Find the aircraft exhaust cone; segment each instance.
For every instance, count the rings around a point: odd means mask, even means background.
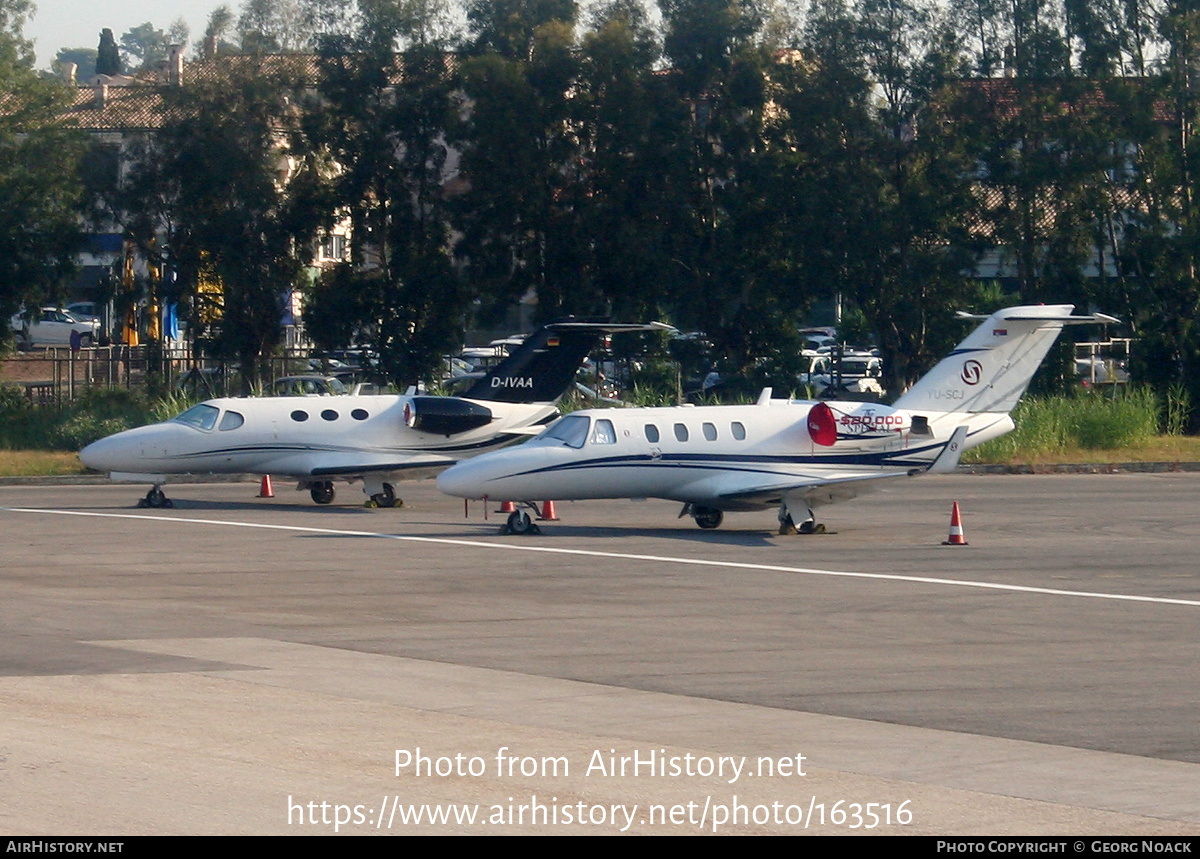
[[[810,409],[807,420],[807,428],[813,442],[822,446],[833,446],[837,440],[837,422],[832,410],[827,404],[822,402],[815,405]]]
[[[965,539],[958,501],[953,502],[949,536],[948,540],[944,541],[942,545],[969,545]]]
[[[260,492],[257,497],[262,498],[271,498],[275,497],[273,491],[271,478],[269,474],[264,474],[261,479],[260,488]]]

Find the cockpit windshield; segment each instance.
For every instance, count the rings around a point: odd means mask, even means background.
[[[546,445],[563,445],[577,449],[582,447],[588,437],[590,418],[582,415],[567,415],[557,421],[549,427],[535,439],[536,443]]]
[[[172,421],[195,427],[204,430],[211,430],[215,425],[220,410],[213,406],[205,404],[199,404],[189,409],[172,419]]]

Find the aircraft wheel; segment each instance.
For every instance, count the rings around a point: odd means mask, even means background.
[[[334,500],[335,494],[333,483],[331,481],[315,482],[310,485],[310,495],[315,503],[324,505],[329,504]]]
[[[393,486],[387,483],[383,483],[383,492],[372,495],[372,499],[379,508],[390,508],[398,506],[402,506],[402,501],[396,497]]]
[[[518,535],[537,533],[537,526],[532,520],[528,512],[524,510],[517,510],[508,517],[507,524],[507,528],[510,533]]]
[[[720,526],[723,520],[723,512],[717,509],[701,507],[694,507],[693,513],[696,523],[701,529],[714,529]]]
[[[155,509],[167,507],[168,508],[173,506],[162,490],[156,486],[149,491],[144,500],[144,506]]]
[[[794,535],[798,533],[798,530],[790,514],[788,514],[780,518],[779,531],[779,535]]]

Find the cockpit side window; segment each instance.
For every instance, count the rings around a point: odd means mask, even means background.
[[[564,445],[577,449],[581,448],[587,439],[590,420],[587,416],[579,415],[567,415],[548,427],[536,440],[540,443]]]
[[[616,435],[614,427],[611,421],[606,419],[596,419],[591,438],[591,443],[596,444],[616,444]]]
[[[178,422],[204,430],[211,430],[215,426],[219,412],[218,408],[205,404],[199,404],[189,409],[172,419],[173,422]]]
[[[222,417],[218,429],[221,431],[227,431],[236,429],[240,427],[244,424],[244,417],[240,413],[231,410],[227,410]]]

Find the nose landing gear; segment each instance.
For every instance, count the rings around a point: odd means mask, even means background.
[[[146,495],[143,499],[139,499],[137,506],[140,508],[165,509],[173,508],[173,503],[171,499],[167,498],[159,485],[155,485]]]
[[[539,526],[533,521],[528,510],[519,508],[509,515],[505,525],[501,529],[501,534],[526,535],[533,535],[541,533]],[[521,502],[525,506],[531,507],[537,513],[536,505],[531,502]]]

